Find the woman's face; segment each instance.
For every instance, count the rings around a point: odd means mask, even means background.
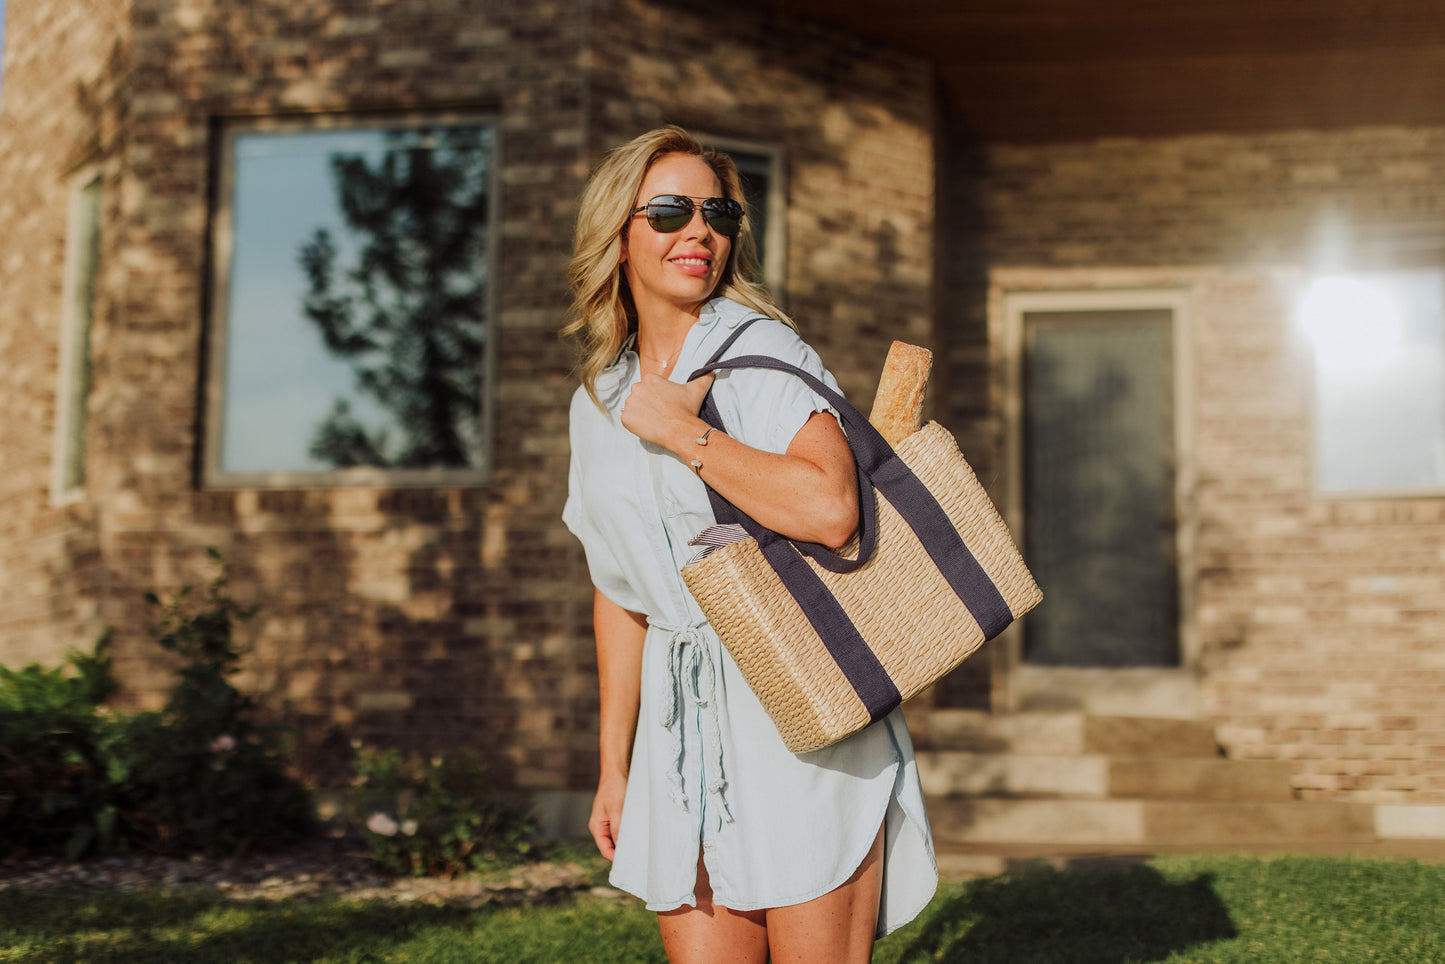
[[[668,154],[657,160],[647,173],[632,208],[641,207],[656,195],[677,194],[692,197],[697,208],[687,226],[665,235],[654,230],[641,212],[633,217],[623,241],[622,260],[625,274],[640,315],[671,306],[695,315],[717,287],[730,253],[732,240],[708,227],[700,212],[701,199],[724,196],[722,185],[710,166],[698,157],[684,154]]]

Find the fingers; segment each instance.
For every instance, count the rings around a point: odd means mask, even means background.
[[[714,376],[710,373],[690,382],[680,384],[672,382],[656,374],[648,374],[635,384],[624,403],[621,418],[623,426],[643,440],[666,446],[669,436],[677,436],[677,425],[696,416],[704,397],[712,384]]]
[[[620,814],[620,807],[615,807],[603,798],[603,794],[600,791],[595,799],[588,824],[588,828],[602,856],[609,861],[613,859],[616,847],[616,836],[619,822],[617,818]]]
[[[695,401],[694,411],[701,407],[702,401],[712,386],[716,376],[714,372],[709,372],[685,384],[689,392],[689,397]]]
[[[613,860],[615,853],[615,840],[610,825],[605,819],[594,817],[589,823],[589,829],[601,855],[609,861]]]

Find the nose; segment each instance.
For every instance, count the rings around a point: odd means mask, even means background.
[[[697,204],[694,208],[690,219],[684,230],[688,238],[702,238],[711,237],[712,229],[707,223],[703,216],[701,205]]]

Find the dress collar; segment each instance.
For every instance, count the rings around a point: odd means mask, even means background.
[[[741,304],[726,297],[719,296],[708,301],[700,311],[698,322],[688,330],[683,347],[669,377],[676,381],[684,378],[707,359],[701,350],[718,339],[711,337],[715,329],[731,330],[757,313]],[[628,335],[612,364],[598,375],[596,386],[598,394],[609,410],[619,411],[625,397],[624,389],[636,380],[637,357],[634,347],[636,336],[634,331]]]

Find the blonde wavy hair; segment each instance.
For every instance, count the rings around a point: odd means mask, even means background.
[[[580,354],[578,369],[582,384],[596,405],[603,407],[594,386],[600,373],[614,362],[628,334],[637,327],[636,309],[621,270],[621,250],[643,182],[652,165],[665,155],[680,154],[698,157],[714,170],[726,196],[747,207],[735,164],[727,154],[705,148],[692,134],[675,125],[652,130],[612,150],[595,169],[580,199],[573,254],[568,274],[573,300],[562,335],[576,340]],[[747,279],[757,276],[756,244],[746,212],[713,296],[724,296],[793,326],[762,285]]]

